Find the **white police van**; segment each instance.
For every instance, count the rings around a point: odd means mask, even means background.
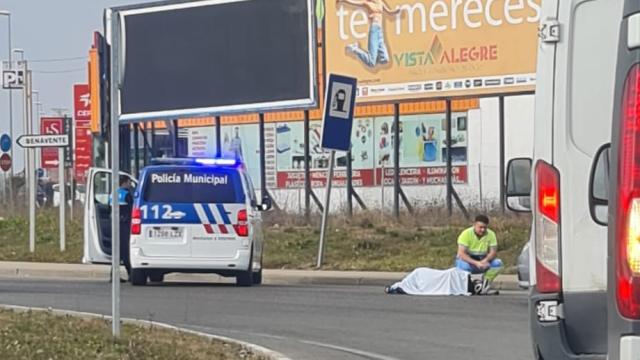
[[[261,211],[269,209],[271,203],[268,197],[258,204],[250,177],[241,163],[228,159],[158,159],[142,170],[139,183],[134,193],[130,245],[131,267],[131,281],[133,285],[145,285],[148,281],[161,282],[165,274],[174,272],[193,273],[214,273],[227,277],[236,277],[237,285],[248,286],[262,283],[262,267],[263,239]],[[92,233],[100,235],[106,232],[105,219],[103,195],[98,195],[95,189],[99,189],[95,175],[89,182],[91,204],[87,208]],[[85,262],[106,262],[110,257],[105,244],[111,241],[103,238],[97,241],[90,236],[85,238]],[[100,255],[91,257],[91,253]]]

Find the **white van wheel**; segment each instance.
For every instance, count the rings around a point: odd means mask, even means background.
[[[241,273],[236,276],[236,284],[237,286],[248,287],[252,286],[254,282],[254,276],[253,272],[250,268],[249,271],[246,271]]]
[[[149,275],[149,280],[152,282],[163,282],[164,280],[164,274],[160,272],[151,272]]]
[[[236,284],[237,286],[248,287],[252,286],[254,284],[253,261],[253,250],[252,250],[250,255],[249,262],[249,268],[245,271],[241,272],[236,275]]]
[[[145,286],[147,283],[147,275],[146,271],[139,269],[132,269],[131,272],[131,284],[135,286]]]
[[[258,285],[262,284],[262,269],[261,269],[257,272],[253,273],[253,283],[254,285]]]

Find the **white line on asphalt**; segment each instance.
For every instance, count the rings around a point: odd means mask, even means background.
[[[286,340],[293,341],[309,345],[326,348],[348,353],[370,359],[375,360],[399,360],[399,359],[357,349],[346,347],[320,342],[308,340],[292,338],[269,334],[226,329],[220,329],[203,326],[197,326],[185,324],[178,325],[181,327],[197,329],[203,331],[225,332],[237,334],[242,334],[252,336],[256,336],[280,340]]]

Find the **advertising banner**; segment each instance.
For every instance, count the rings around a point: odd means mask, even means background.
[[[326,0],[326,52],[327,72],[355,76],[358,80],[358,103],[382,101],[522,92],[535,90],[537,31],[541,9],[541,0],[371,0],[364,1],[345,0]]]
[[[41,120],[41,125],[40,134],[45,135],[59,135],[64,134],[64,118],[60,117],[42,117]],[[42,148],[41,151],[41,167],[45,169],[57,169],[59,163],[58,154],[58,148]]]
[[[75,84],[73,89],[74,93],[74,117],[75,127],[74,150],[74,177],[77,182],[82,183],[86,183],[86,174],[92,164],[92,154],[91,111],[91,102],[90,89],[88,84]]]
[[[400,177],[402,185],[441,185],[446,183],[446,163],[447,153],[445,114],[421,114],[400,116]],[[351,137],[353,184],[357,187],[367,187],[393,184],[393,146],[395,142],[392,116],[358,118],[354,119]],[[268,188],[289,189],[304,188],[304,123],[299,121],[265,124],[265,159],[267,183]],[[244,161],[257,188],[260,183],[259,132],[257,123],[240,125],[223,125],[221,131],[222,147],[225,157],[241,157]],[[466,112],[453,112],[452,117],[452,142],[453,184],[468,183],[467,165],[468,159],[468,116]],[[321,144],[322,121],[310,121],[309,126],[309,157],[312,187],[324,187],[326,183],[326,172],[329,162],[329,152],[322,149]],[[215,128],[211,127],[189,128],[189,157],[210,157],[215,155]],[[346,175],[347,157],[345,152],[337,152],[334,179],[336,187],[346,186]]]

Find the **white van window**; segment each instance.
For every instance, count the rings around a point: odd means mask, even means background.
[[[212,168],[188,168],[186,169],[164,170],[152,170],[147,172],[143,192],[143,201],[147,202],[168,203],[245,203],[245,197],[240,175],[236,169]]]
[[[108,198],[109,200],[111,185],[111,177],[110,173],[102,172],[96,174],[93,181],[94,201],[100,204],[105,205],[109,204]]]
[[[616,56],[594,56],[598,54],[617,54],[617,42],[611,40],[617,37],[616,30],[610,26],[595,26],[605,18],[615,17],[618,6],[613,6],[607,1],[589,1],[580,3],[576,9],[575,22],[570,34],[574,37],[569,72],[570,76],[567,80],[571,82],[570,102],[570,130],[572,139],[577,148],[590,157],[593,156],[604,140],[603,136],[610,134],[611,128],[613,93],[612,69],[615,68]]]

